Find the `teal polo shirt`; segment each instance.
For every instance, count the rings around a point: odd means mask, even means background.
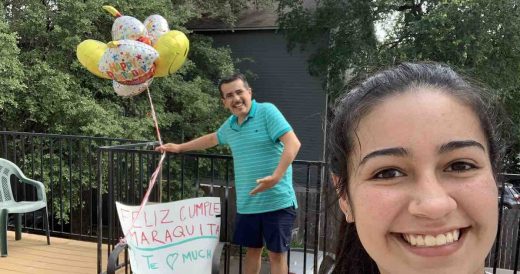
[[[221,126],[217,131],[218,142],[222,145],[229,145],[234,160],[235,184],[237,200],[237,211],[241,214],[248,214],[268,212],[293,206],[298,207],[292,183],[292,165],[290,165],[280,181],[272,188],[254,195],[248,193],[257,186],[256,180],[272,174],[278,165],[284,148],[283,143],[278,139],[283,135],[293,129],[278,109],[272,103],[258,103],[253,99],[251,108],[245,120],[239,125],[237,116],[231,115]]]

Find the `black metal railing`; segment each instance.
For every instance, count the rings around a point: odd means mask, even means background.
[[[131,140],[111,138],[19,132],[0,131],[0,157],[7,159],[17,164],[28,177],[41,181],[46,186],[49,211],[49,220],[51,235],[82,240],[88,240],[93,241],[97,240],[96,207],[96,200],[97,164],[100,160],[96,154],[97,148],[102,146],[122,144],[136,142]],[[36,213],[23,215],[23,223],[26,231],[42,233],[43,223],[43,216]],[[13,184],[14,195],[16,200],[34,198],[33,189]]]
[[[167,202],[186,198],[202,196],[216,196],[221,198],[222,204],[222,218],[221,241],[229,242],[233,233],[233,221],[236,213],[232,158],[228,156],[203,154],[167,154],[163,166],[160,178],[150,198],[150,202]],[[106,166],[108,174],[106,183],[108,190],[104,195],[102,190],[99,195],[108,197],[100,197],[98,207],[102,214],[98,214],[98,269],[100,273],[105,267],[102,261],[102,245],[106,243],[109,254],[123,235],[119,223],[114,202],[118,201],[133,205],[139,204],[146,188],[151,174],[157,166],[161,154],[152,150],[153,142],[144,144],[101,147],[98,151],[99,157],[108,159],[107,163],[98,163]],[[327,242],[323,232],[322,220],[326,220],[326,214],[319,214],[326,211],[322,206],[321,198],[326,165],[322,162],[302,161],[294,161],[293,170],[299,208],[293,236],[292,246],[301,253],[308,254],[298,265],[290,265],[291,271],[298,273],[316,273],[319,265],[319,258],[324,256]],[[242,273],[242,247],[230,245],[223,257],[222,269],[223,273]],[[311,265],[312,271],[307,271],[303,266]],[[102,181],[98,181],[98,187],[106,184]],[[291,252],[289,252],[287,261],[291,261]],[[126,263],[122,262],[120,267],[126,267]],[[108,201],[106,205],[101,204],[104,200]],[[98,170],[106,170],[101,165]]]
[[[519,266],[520,237],[518,237],[518,233],[520,230],[520,196],[516,197],[512,196],[513,201],[516,205],[512,205],[506,201],[506,190],[507,192],[506,184],[510,184],[519,190],[520,185],[520,174],[502,174],[502,177],[499,190],[499,214],[498,231],[494,245],[486,260],[486,266],[492,268],[493,268],[493,274],[497,274],[497,269],[510,269],[516,274]]]
[[[102,248],[105,244],[109,252],[122,234],[117,218],[114,202],[119,201],[129,204],[139,204],[148,185],[149,178],[157,165],[160,155],[152,149],[155,143],[110,138],[0,131],[0,157],[8,159],[17,164],[27,176],[43,182],[46,186],[49,206],[49,222],[52,236],[98,242],[98,274],[105,268],[102,261]],[[329,186],[327,165],[323,162],[295,161],[293,165],[294,180],[299,206],[289,261],[296,252],[307,254],[298,265],[290,264],[290,271],[297,273],[317,273],[320,262],[327,254],[334,252],[340,215],[333,214],[330,208],[336,208],[335,194]],[[219,196],[223,203],[221,241],[229,241],[233,232],[232,220],[235,213],[235,206],[232,157],[224,155],[196,154],[168,154],[163,165],[162,173],[151,197],[151,201],[170,201],[199,196]],[[520,208],[505,208],[504,193],[500,194],[499,229],[496,242],[486,261],[486,266],[493,268],[513,269],[515,274],[519,263],[520,239],[518,232],[520,228]],[[242,248],[233,245],[223,256],[223,273],[239,273],[242,268]],[[23,216],[24,231],[43,234],[43,217],[34,212]],[[16,199],[34,198],[33,191],[17,185],[14,189]],[[520,187],[520,175],[505,174],[500,192],[504,191],[506,182]]]

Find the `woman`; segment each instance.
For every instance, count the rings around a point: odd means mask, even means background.
[[[494,113],[479,88],[471,84],[445,65],[428,63],[413,64],[407,63],[372,75],[338,101],[330,134],[329,159],[341,209],[345,215],[334,273],[457,273],[484,274],[484,260],[492,246],[497,231],[498,211],[496,175],[499,169],[502,150],[497,133]]]

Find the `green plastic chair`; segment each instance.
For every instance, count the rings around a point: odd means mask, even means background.
[[[47,244],[50,245],[48,217],[47,202],[45,188],[43,183],[27,178],[15,164],[5,159],[0,158],[0,253],[2,257],[7,256],[7,232],[8,214],[16,214],[15,221],[15,240],[21,240],[21,213],[27,213],[39,210],[43,208],[45,214],[43,219],[46,230]],[[38,201],[15,201],[13,195],[11,187],[10,179],[12,175],[16,176],[20,182],[33,185],[36,189]]]

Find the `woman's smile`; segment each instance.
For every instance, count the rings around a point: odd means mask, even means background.
[[[471,227],[467,227],[465,228],[460,228],[451,230],[444,233],[391,233],[390,235],[397,240],[399,244],[403,246],[407,251],[419,256],[427,257],[448,256],[459,250],[463,243],[465,234]]]
[[[425,234],[405,233],[401,234],[404,239],[412,246],[423,247],[429,247],[442,246],[459,241],[460,229],[456,229],[445,233],[437,234]]]

